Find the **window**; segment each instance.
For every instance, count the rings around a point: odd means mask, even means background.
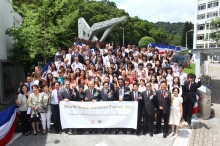
[[[218,11],[214,11],[216,12],[211,12],[207,14],[207,18],[216,17],[218,16]]]
[[[197,36],[197,40],[204,40],[204,34],[200,34],[198,35]]]
[[[205,30],[205,24],[201,24],[197,26],[197,29],[200,30]]]
[[[202,15],[198,15],[198,20],[204,19],[205,18],[205,14],[200,14]]]
[[[208,23],[207,22],[206,27],[207,30],[210,29],[210,24]]]
[[[202,4],[200,5],[199,5],[198,9],[201,10],[202,10],[206,9],[206,4]]]
[[[219,2],[217,1],[219,0],[214,0],[216,1],[212,1],[208,3],[208,8],[217,7]]]

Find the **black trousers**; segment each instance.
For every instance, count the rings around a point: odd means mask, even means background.
[[[54,123],[55,132],[58,133],[62,130],[60,120],[60,116],[59,105],[58,104],[54,105],[52,103],[51,107],[52,115],[53,115]]]
[[[154,115],[148,115],[146,111],[145,110],[144,123],[144,131],[148,132],[153,133],[153,127],[154,119]]]
[[[21,116],[22,128],[22,133],[24,134],[29,132],[27,131],[31,131],[31,123],[29,121],[30,115],[27,114],[27,111],[20,111]]]
[[[143,114],[142,109],[143,108],[138,108],[137,122],[137,131],[140,132],[141,130],[141,122]]]
[[[183,103],[183,117],[185,121],[187,121],[191,120],[192,114],[192,112],[194,104],[191,100],[192,99],[186,99]]]
[[[169,114],[163,114],[163,110],[160,110],[157,114],[157,120],[156,124],[157,130],[161,130],[161,128],[162,116],[164,119],[164,124],[163,133],[167,134],[168,132],[168,128]]]

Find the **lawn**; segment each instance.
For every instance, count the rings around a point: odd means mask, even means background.
[[[191,73],[195,74],[195,63],[190,63],[190,68],[184,68],[184,72],[187,74]]]

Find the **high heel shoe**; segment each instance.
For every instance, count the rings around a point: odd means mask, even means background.
[[[46,130],[45,129],[42,133],[42,135],[45,135],[46,134]]]

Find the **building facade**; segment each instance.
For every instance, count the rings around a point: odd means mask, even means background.
[[[196,10],[195,14],[194,31],[194,39],[193,48],[199,49],[204,48],[211,48],[220,47],[220,46],[216,46],[218,45],[213,41],[209,39],[211,38],[209,37],[211,32],[210,27],[211,19],[215,18],[220,16],[220,11],[219,0],[196,0]]]
[[[19,84],[20,81],[24,81],[24,75],[23,70],[22,68],[17,66],[13,66],[11,62],[8,61],[8,56],[10,55],[7,51],[11,48],[14,41],[12,37],[7,36],[5,33],[6,29],[11,27],[14,26],[20,26],[21,22],[21,16],[13,10],[12,5],[12,0],[0,0],[0,103],[3,103],[14,97],[15,93],[16,95]]]

